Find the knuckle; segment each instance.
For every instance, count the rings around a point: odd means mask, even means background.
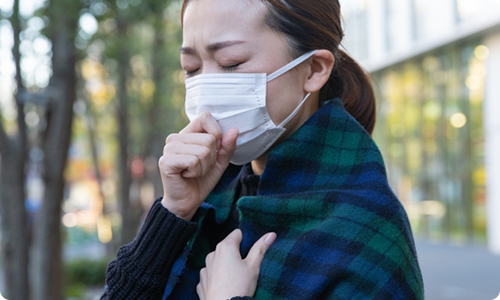
[[[222,241],[221,242],[217,244],[216,249],[217,253],[218,252],[224,251],[225,246],[226,248],[226,243],[228,242]]]
[[[173,153],[173,145],[175,144],[171,143],[169,143],[165,145],[163,149],[163,154],[166,155],[170,153]]]
[[[172,153],[174,143],[173,145],[173,143],[169,143],[165,145],[164,148],[164,153]]]
[[[214,135],[210,134],[208,135],[207,136],[207,140],[208,144],[206,146],[210,147],[216,144],[217,139]]]
[[[162,168],[163,164],[164,166],[165,161],[165,157],[163,156],[161,156],[158,161],[158,164],[159,168]]]
[[[198,166],[200,161],[198,157],[196,156],[190,156],[189,163],[190,166],[193,167],[194,167]]]
[[[202,158],[205,159],[209,158],[211,156],[211,152],[209,148],[204,147],[201,153]]]
[[[166,144],[171,143],[177,136],[177,134],[171,134],[169,135],[168,135],[165,141]]]

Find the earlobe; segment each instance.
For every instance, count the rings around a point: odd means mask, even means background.
[[[304,84],[304,90],[309,93],[318,92],[327,82],[333,69],[335,61],[335,58],[331,52],[327,50],[318,50],[312,57],[309,66],[309,73],[307,78]]]

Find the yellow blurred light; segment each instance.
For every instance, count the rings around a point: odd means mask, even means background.
[[[451,125],[456,128],[461,128],[465,126],[467,122],[467,117],[462,113],[456,113],[451,116],[450,121]]]
[[[147,68],[145,64],[144,57],[141,55],[134,55],[130,60],[130,64],[132,68],[133,73],[138,77],[144,77],[147,73]]]
[[[401,124],[393,124],[391,127],[391,132],[394,137],[400,137],[404,136],[405,132],[405,127]]]
[[[486,183],[486,173],[484,168],[479,168],[473,172],[473,177],[472,175],[473,182],[475,185],[484,186]]]
[[[476,57],[477,58],[481,60],[485,60],[489,57],[490,51],[485,45],[478,45],[474,50],[474,54]]]
[[[390,154],[391,156],[396,158],[401,157],[404,153],[404,148],[402,144],[398,143],[393,143],[390,147]]]
[[[184,84],[185,82],[185,71],[181,69],[182,70],[178,70],[174,72],[173,73],[173,79],[175,83],[180,84]]]
[[[423,67],[428,71],[433,71],[439,68],[440,64],[438,59],[436,57],[432,56],[427,56],[422,62]]]
[[[481,105],[483,101],[484,95],[482,91],[481,90],[477,92],[471,92],[470,96],[469,97],[469,101],[471,105],[476,106]]]
[[[478,76],[474,75],[470,75],[472,76],[467,77],[466,82],[465,82],[468,89],[473,90],[479,89],[481,86],[481,80]]]
[[[101,216],[98,221],[97,225],[98,235],[99,240],[103,243],[109,243],[112,239],[112,232],[111,221],[109,217],[107,216]]]
[[[148,99],[152,97],[155,91],[156,86],[155,85],[154,81],[150,80],[144,80],[141,84],[141,94],[143,98],[144,99]]]
[[[424,114],[428,120],[437,120],[440,118],[442,111],[440,103],[435,101],[431,101],[426,104],[424,108]]]
[[[446,213],[446,209],[445,205],[438,201],[434,200],[425,200],[427,201],[422,201],[420,204],[420,214],[422,215],[433,216],[439,218],[443,217]]]
[[[83,228],[87,231],[95,230],[95,227],[98,220],[98,215],[93,211],[88,210],[84,210],[77,213],[76,212],[77,221],[77,225],[82,227]]]
[[[62,220],[64,225],[69,228],[73,227],[77,225],[77,219],[74,213],[68,213],[63,216],[63,220]]]
[[[109,214],[110,219],[112,227],[117,227],[121,226],[122,222],[122,217],[120,213],[116,212],[113,212]]]

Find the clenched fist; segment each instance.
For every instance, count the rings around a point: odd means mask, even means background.
[[[168,210],[184,220],[191,220],[196,211],[216,185],[227,168],[236,147],[236,142],[239,132],[237,128],[232,128],[223,136],[222,129],[213,116],[207,112],[203,112],[181,131],[177,134],[172,134],[167,137],[163,155],[159,160],[159,165],[164,191],[162,203]]]

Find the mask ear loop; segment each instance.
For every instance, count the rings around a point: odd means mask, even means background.
[[[282,122],[280,124],[278,127],[281,128],[287,124],[298,112],[302,106],[309,97],[311,94],[312,93],[308,93],[306,96],[293,112]]]
[[[313,50],[299,57],[293,61],[276,71],[267,77],[267,82],[271,81],[282,75],[290,70],[294,68],[309,58],[315,53],[319,50]]]
[[[294,68],[309,58],[315,53],[319,50],[313,50],[299,57],[293,61],[278,70],[267,77],[267,82],[273,80]],[[280,128],[283,128],[298,112],[302,106],[312,93],[308,93],[306,96],[293,112],[282,122],[281,122],[279,126],[276,127]]]

